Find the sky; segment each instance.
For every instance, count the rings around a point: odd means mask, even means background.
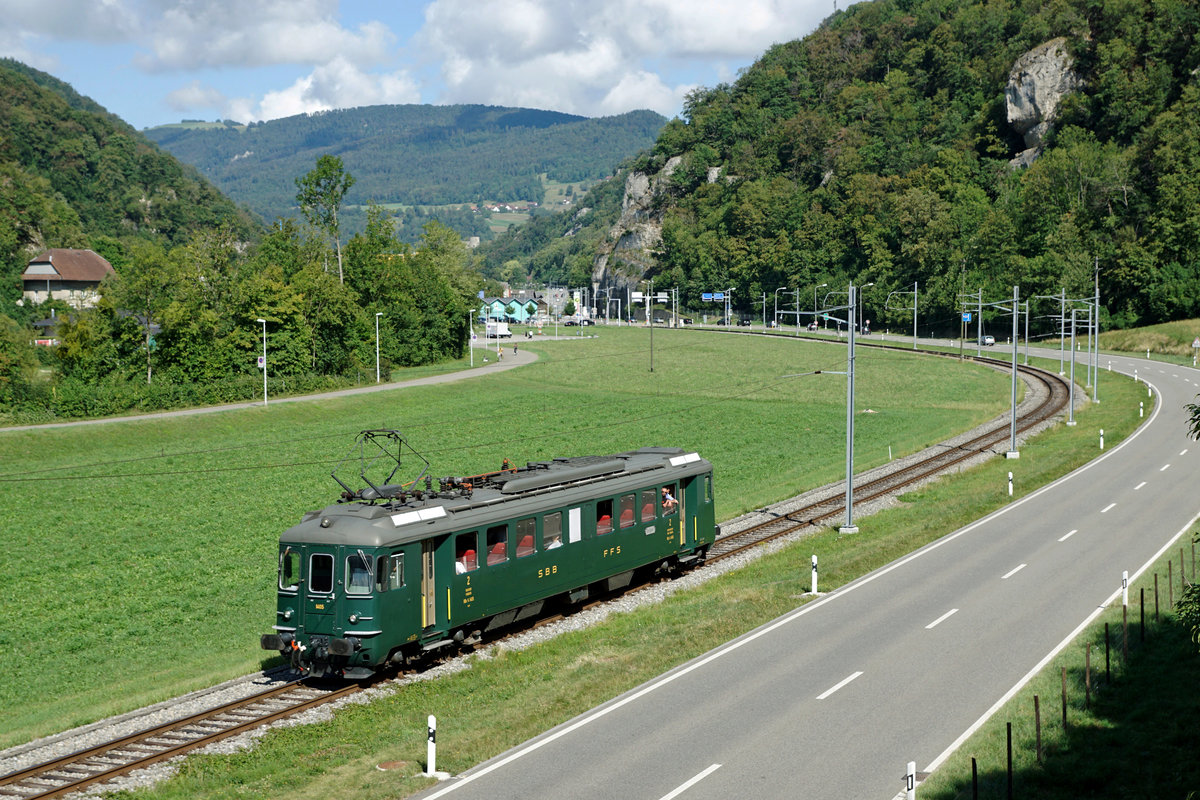
[[[831,0],[345,0],[0,0],[0,54],[51,74],[140,129],[187,119],[257,121],[339,108],[381,104],[481,104],[538,108],[595,117],[646,108],[674,118],[689,91],[732,81],[772,45],[805,36],[836,8]]]

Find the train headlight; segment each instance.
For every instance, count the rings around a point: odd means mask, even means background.
[[[293,615],[293,610],[290,608],[284,610],[283,617],[284,620],[290,620]]]
[[[359,613],[352,613],[349,618],[350,623],[353,624],[357,623],[359,619]]]

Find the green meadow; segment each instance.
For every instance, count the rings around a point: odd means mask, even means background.
[[[666,330],[655,331],[653,373],[646,329],[600,328],[595,338],[518,344],[537,351],[541,359],[531,366],[448,384],[183,417],[0,433],[0,550],[7,591],[1,600],[0,656],[7,678],[0,685],[0,748],[252,672],[264,663],[257,637],[271,625],[276,537],[308,510],[332,502],[340,490],[328,475],[364,428],[397,428],[430,462],[433,477],[497,469],[505,457],[519,463],[566,455],[605,454],[653,444],[694,448],[715,464],[719,520],[840,478],[844,473],[845,377],[827,372],[845,370],[844,346],[795,340]],[[860,349],[857,378],[856,469],[863,469],[935,442],[1003,412],[1008,404],[1008,377],[991,370],[913,354]]]
[[[1108,384],[1105,403],[1080,410],[1076,428],[1058,425],[1023,444],[1019,464],[998,457],[904,495],[894,507],[858,520],[860,534],[840,535],[835,527],[823,529],[798,542],[665,600],[562,635],[523,651],[502,650],[469,659],[470,669],[426,681],[415,682],[369,704],[344,707],[330,719],[310,725],[278,729],[258,740],[252,753],[188,757],[177,776],[135,796],[163,800],[220,800],[244,797],[316,800],[335,794],[360,800],[393,800],[428,788],[434,781],[420,775],[425,766],[427,714],[438,717],[438,767],[455,775],[800,605],[809,582],[809,555],[819,554],[824,591],[830,591],[1012,501],[1005,489],[1005,471],[1018,467],[1017,498],[1096,456],[1095,430],[1102,427],[1114,445],[1138,426],[1137,404],[1144,395],[1143,387],[1116,375]],[[725,337],[709,355],[739,355],[742,344]],[[891,369],[873,355],[863,355],[878,374]],[[1172,751],[1174,758],[1192,758],[1194,747]],[[722,498],[737,490],[723,479]],[[828,414],[840,411],[837,401],[826,401]],[[708,347],[712,334],[706,334],[693,345]],[[381,771],[375,766],[390,761],[398,768]],[[714,447],[714,460],[727,455]],[[840,460],[840,450],[825,459]]]

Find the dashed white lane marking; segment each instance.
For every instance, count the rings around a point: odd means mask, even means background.
[[[1063,542],[1078,532],[1078,529],[1074,529],[1058,539],[1058,542]]]
[[[1146,481],[1143,481],[1133,488],[1135,492],[1146,485]]]
[[[1023,563],[1018,566],[1009,572],[1002,576],[1001,580],[1004,580],[1012,576],[1027,566],[1027,564]]]
[[[818,700],[824,700],[863,674],[863,671],[858,671],[849,676],[817,697]]]
[[[928,630],[931,629],[947,619],[959,610],[955,608],[947,612],[937,619],[924,627]]]
[[[1171,466],[1169,463],[1164,465],[1164,466],[1160,468],[1160,472],[1162,472],[1169,468]]]
[[[696,784],[721,767],[721,764],[714,764],[709,767],[661,798],[661,800],[672,800]]]
[[[1105,513],[1110,510],[1118,504],[1114,502],[1115,503],[1111,503],[1103,509],[1102,509],[1100,513]]]

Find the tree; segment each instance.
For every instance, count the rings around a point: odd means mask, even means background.
[[[307,221],[314,227],[325,233],[333,241],[338,263],[339,282],[344,282],[338,213],[343,199],[355,182],[354,177],[347,173],[340,158],[326,154],[320,157],[315,168],[304,176],[295,180],[298,191],[296,200]]]
[[[105,280],[104,293],[110,296],[117,307],[133,312],[141,317],[140,321],[144,330],[144,339],[146,355],[146,376],[148,385],[153,381],[151,324],[172,301],[172,288],[178,280],[174,272],[169,267],[167,256],[162,247],[143,241],[136,241],[131,245],[128,261],[123,264],[120,272],[115,272]]]

